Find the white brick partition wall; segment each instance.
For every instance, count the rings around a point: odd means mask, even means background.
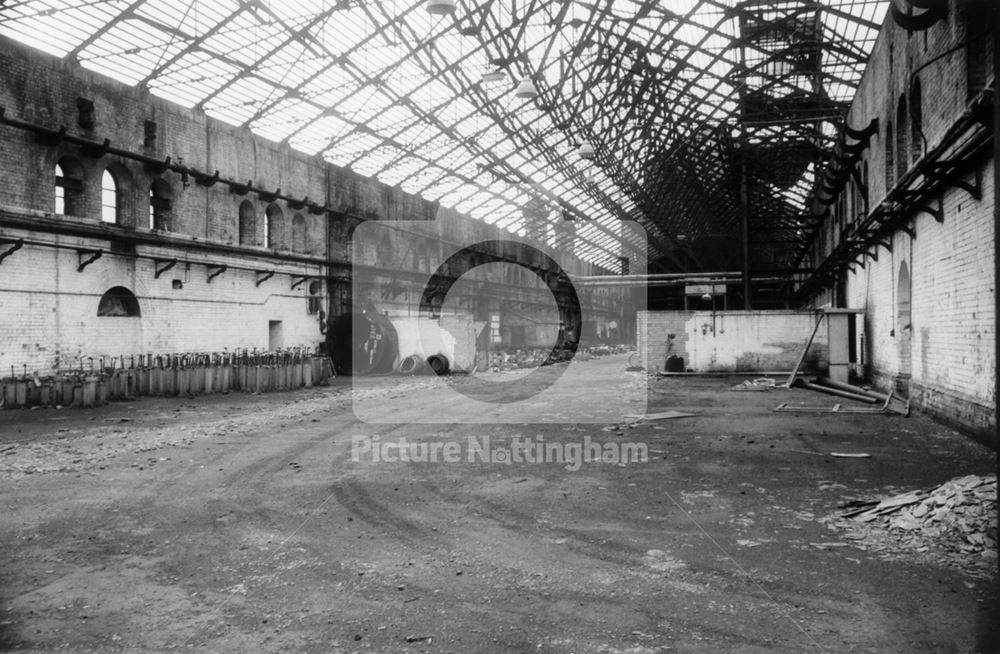
[[[317,265],[267,265],[248,257],[196,254],[179,250],[138,246],[139,258],[105,254],[78,273],[77,245],[96,249],[101,243],[72,237],[45,236],[64,248],[26,244],[3,261],[0,279],[0,376],[10,375],[12,365],[19,376],[24,368],[44,374],[55,370],[78,367],[80,358],[155,353],[209,352],[245,348],[269,349],[269,321],[282,321],[282,347],[315,346],[322,341],[317,315],[307,313],[307,283],[291,289],[294,277],[320,274]],[[137,295],[142,317],[98,317],[97,308],[101,295],[114,286],[123,286]],[[177,258],[179,263],[156,279],[154,257]],[[275,275],[257,286],[258,275],[251,269],[256,265],[277,270]],[[231,266],[208,283],[208,263]],[[179,280],[182,288],[174,288],[174,280]],[[30,239],[42,240],[36,233]]]

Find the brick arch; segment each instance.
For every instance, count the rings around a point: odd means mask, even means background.
[[[295,213],[291,222],[292,241],[291,246],[292,251],[298,253],[305,253],[307,250],[307,227],[305,217],[300,213]]]
[[[264,246],[273,249],[285,249],[285,233],[284,214],[281,208],[276,203],[271,203],[266,207],[265,214],[265,223]]]
[[[910,163],[909,131],[907,125],[908,121],[907,100],[905,94],[901,94],[897,102],[896,121],[895,147],[896,163],[896,180],[900,180],[909,169]]]
[[[130,289],[122,286],[115,286],[106,291],[101,297],[98,304],[97,317],[141,317],[141,310],[138,299]]]
[[[151,183],[149,193],[150,210],[148,228],[158,230],[169,231],[173,229],[174,216],[173,209],[174,192],[169,182],[162,178],[157,178]]]
[[[72,156],[67,155],[59,158],[55,166],[54,193],[54,213],[59,214],[81,216],[86,213],[84,190],[84,169],[80,160]]]
[[[895,184],[896,178],[895,145],[893,127],[892,121],[887,121],[884,139],[885,164],[884,173],[885,177],[886,193],[892,190]]]
[[[102,173],[102,208],[102,221],[127,226],[134,226],[134,180],[130,170],[120,162],[111,162]],[[110,208],[110,213],[106,215],[106,210]],[[110,189],[106,182],[111,182]]]
[[[249,200],[245,200],[240,203],[238,210],[238,241],[240,245],[247,245],[252,246],[259,245],[259,239],[257,233],[257,223],[256,210],[254,204]]]
[[[922,157],[924,143],[922,105],[922,89],[919,77],[914,77],[910,92],[909,105],[909,112],[911,123],[911,140],[910,147],[912,162],[915,164]]]

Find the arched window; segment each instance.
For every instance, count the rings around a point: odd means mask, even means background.
[[[922,157],[923,151],[924,139],[922,121],[922,93],[921,84],[919,78],[915,78],[911,87],[910,98],[911,138],[911,152],[912,162],[915,163]]]
[[[239,205],[238,224],[238,236],[240,245],[258,245],[256,230],[256,218],[254,204],[250,200],[245,200]]]
[[[311,281],[308,286],[307,310],[309,314],[318,314],[322,307],[322,283],[319,281]]]
[[[66,215],[81,215],[85,214],[83,199],[83,172],[81,164],[72,157],[62,157],[56,165],[55,170],[54,194],[55,198],[54,213]]]
[[[118,222],[118,193],[117,186],[113,177],[107,169],[103,172],[102,179],[102,207],[101,220],[102,222],[114,224]]]
[[[172,227],[172,210],[173,192],[169,184],[161,178],[154,181],[150,188],[150,197],[149,228],[155,230],[170,231]]]
[[[269,248],[276,249],[280,249],[283,244],[283,213],[280,207],[273,203],[267,206],[265,213],[265,220],[264,245]]]
[[[133,183],[131,175],[126,167],[118,162],[112,162],[104,171],[102,175],[101,210],[101,220],[106,223],[131,226],[133,223],[131,205]]]
[[[100,317],[140,317],[141,313],[138,300],[132,291],[122,286],[117,286],[110,289],[101,296],[96,314]]]
[[[306,252],[307,235],[306,234],[306,220],[302,214],[297,213],[293,216],[292,223],[292,248],[293,252],[302,253]]]
[[[894,140],[893,125],[890,120],[886,126],[884,141],[885,159],[885,171],[886,193],[892,190],[895,184],[895,173]]]
[[[902,178],[909,168],[909,131],[907,128],[907,121],[908,117],[907,108],[907,104],[905,95],[901,95],[899,99],[897,107],[896,126],[896,149],[895,147],[897,165],[896,178],[898,180]]]

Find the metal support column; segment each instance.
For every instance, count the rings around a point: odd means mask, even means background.
[[[1000,301],[998,301],[998,289],[1000,289],[1000,235],[1000,205],[997,201],[997,191],[1000,187],[1000,83],[998,83],[998,72],[1000,72],[1000,5],[993,7],[993,98],[993,172],[994,176],[993,191],[993,223],[994,293],[994,351],[995,373],[1000,370],[1000,321]],[[1000,396],[995,387],[994,442],[998,480],[998,487],[1000,487],[1000,427]],[[1000,521],[1000,501],[997,505],[998,521]],[[1000,558],[998,558],[998,570],[1000,570]]]
[[[751,290],[749,232],[749,198],[746,153],[741,146],[740,167],[740,191],[742,258],[742,278],[743,286],[744,310],[752,310]]]

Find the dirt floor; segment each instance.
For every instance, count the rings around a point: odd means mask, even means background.
[[[964,561],[849,539],[823,522],[846,500],[878,497],[995,470],[994,453],[923,417],[771,412],[781,402],[834,405],[837,399],[802,390],[736,392],[737,377],[652,379],[648,412],[687,411],[694,416],[610,425],[369,425],[354,419],[347,383],[290,393],[143,400],[87,409],[0,412],[0,549],[0,648],[22,651],[427,652],[655,653],[660,652],[999,652],[995,552],[971,555]],[[562,463],[353,461],[352,440],[377,436],[384,442],[467,441],[470,436],[510,444],[516,436],[554,444],[642,442],[650,455],[647,462],[584,461],[575,472]],[[610,356],[591,362],[595,385],[604,371],[625,366],[626,356]],[[418,401],[414,394],[385,388],[387,407]],[[838,458],[830,452],[871,454],[870,458]]]

